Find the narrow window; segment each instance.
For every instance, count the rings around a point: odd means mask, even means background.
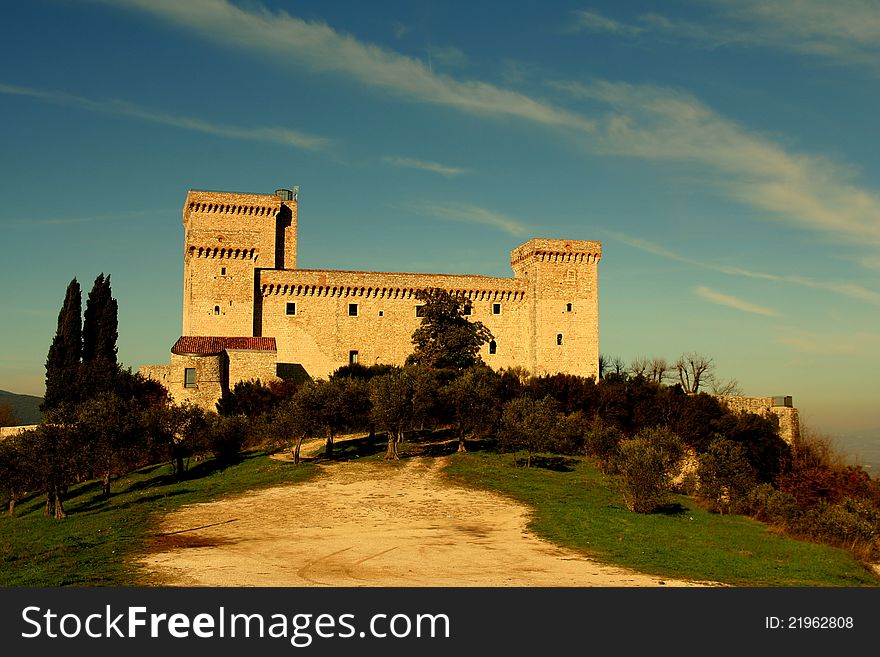
[[[220,315],[220,307],[219,305],[215,305],[214,310],[214,314],[216,315]]]
[[[357,350],[353,350],[349,352],[349,365],[354,365],[358,364],[359,360],[359,354]]]
[[[185,368],[185,381],[184,383],[185,387],[190,388],[196,387],[196,372],[195,368]]]
[[[471,305],[467,304],[463,307],[462,314],[464,316],[468,316],[472,315],[472,309]]]
[[[558,345],[562,345],[563,343],[563,334],[559,333],[561,334],[557,334],[556,339],[556,344]]]
[[[294,302],[290,302],[286,303],[286,315],[296,315],[296,303]]]
[[[384,315],[384,311],[383,310],[379,310],[378,312],[378,316],[381,317],[385,316]]]
[[[501,304],[499,303],[493,303],[492,306],[492,314],[497,315],[501,314]]]
[[[358,316],[358,304],[356,303],[351,303],[349,304],[348,305],[348,315],[351,316]]]
[[[425,310],[424,309],[424,305],[419,305],[415,307],[415,313],[416,317],[424,317]]]
[[[221,267],[221,276],[225,276],[227,271],[226,268],[227,267]]]
[[[497,353],[497,346],[496,341],[492,340],[489,343],[489,354],[492,355]]]
[[[572,303],[567,303],[566,306],[566,312],[572,312]]]

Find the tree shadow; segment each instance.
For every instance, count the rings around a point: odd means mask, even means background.
[[[653,513],[671,516],[681,515],[687,512],[689,510],[679,502],[674,502],[662,505],[655,509]]]
[[[142,495],[130,500],[121,502],[106,498],[96,498],[70,508],[72,513],[82,513],[92,511],[97,511],[112,504],[113,510],[135,508],[144,504],[193,492],[192,489],[186,489],[185,488],[162,493],[158,493],[151,495]]]
[[[417,457],[441,457],[450,455],[456,452],[458,448],[458,439],[437,441],[436,439],[428,439],[422,438],[415,441],[408,441],[399,446],[400,454],[401,459]]]
[[[383,452],[387,444],[387,438],[385,434],[377,434],[372,437],[366,436],[334,443],[332,456],[328,457],[324,451],[311,458],[303,458],[302,461],[315,463],[341,461],[357,459],[373,456]]]
[[[531,467],[549,470],[559,472],[573,472],[577,463],[576,459],[560,456],[549,456],[533,455],[531,459]],[[515,457],[516,466],[523,467],[527,467],[528,460],[527,457]]]

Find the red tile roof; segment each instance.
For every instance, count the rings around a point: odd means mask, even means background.
[[[239,350],[277,351],[275,337],[223,337],[201,336],[181,336],[171,349],[172,353],[180,355],[214,355],[230,349]]]

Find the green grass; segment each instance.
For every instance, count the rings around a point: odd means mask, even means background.
[[[316,473],[316,468],[308,463],[297,466],[259,454],[245,454],[240,463],[220,470],[213,461],[198,463],[188,471],[183,481],[174,481],[168,465],[147,467],[114,481],[110,498],[103,500],[99,482],[88,482],[72,488],[64,506],[69,516],[60,522],[43,515],[44,496],[32,496],[17,506],[16,517],[0,516],[0,586],[126,586],[149,583],[137,569],[134,559],[145,550],[163,515],[184,505],[207,501],[277,484],[301,481]]]
[[[663,577],[714,581],[743,586],[867,586],[879,584],[847,551],[776,536],[760,523],[738,516],[720,516],[706,512],[684,497],[675,497],[679,512],[647,515],[631,513],[624,507],[611,479],[595,471],[586,461],[555,458],[558,469],[513,467],[512,456],[478,452],[452,456],[447,475],[459,482],[503,492],[535,508],[532,530],[554,542],[587,552],[602,561]],[[296,466],[257,454],[247,454],[241,463],[221,470],[212,461],[196,464],[181,483],[173,480],[169,466],[152,466],[114,481],[110,499],[101,498],[99,482],[88,482],[73,488],[65,506],[70,516],[61,522],[43,516],[43,496],[32,496],[18,505],[16,517],[0,516],[0,586],[124,586],[149,584],[133,561],[145,552],[162,516],[184,505],[208,501],[268,486],[305,480],[318,471],[312,463]],[[382,459],[382,438],[339,444],[336,459]],[[451,453],[456,445],[423,446],[405,442],[403,451],[431,456]]]
[[[459,483],[500,491],[535,508],[530,528],[553,542],[584,551],[601,561],[627,567],[660,577],[715,581],[737,586],[876,586],[879,582],[848,551],[782,537],[771,532],[766,525],[741,516],[722,516],[704,511],[685,496],[676,496],[673,501],[676,512],[648,514],[632,513],[624,506],[611,478],[601,474],[585,461],[568,458],[563,469],[514,467],[512,456],[478,452],[453,456],[447,474]]]

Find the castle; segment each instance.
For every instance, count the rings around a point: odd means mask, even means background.
[[[485,324],[495,338],[481,348],[480,357],[494,369],[522,366],[534,374],[565,373],[598,376],[598,311],[597,266],[601,256],[601,242],[533,238],[510,252],[513,277],[297,269],[297,192],[280,188],[273,195],[190,190],[183,208],[184,244],[183,312],[182,334],[171,349],[171,365],[144,366],[141,373],[162,383],[177,401],[190,400],[210,410],[223,392],[243,380],[258,379],[264,382],[304,373],[314,378],[325,377],[345,364],[402,364],[412,351],[411,335],[421,322],[417,291],[436,287],[466,297],[465,314]]]

